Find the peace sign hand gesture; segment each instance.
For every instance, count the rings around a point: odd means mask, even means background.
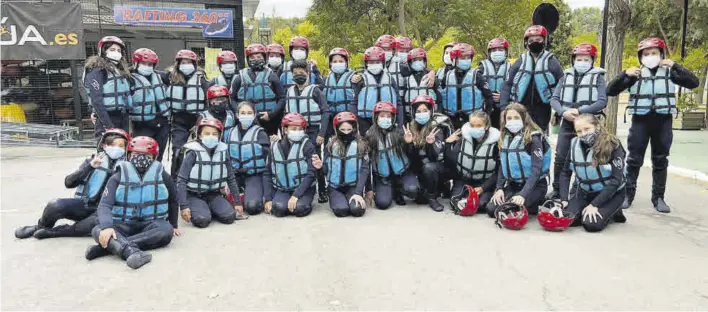
[[[455,142],[460,139],[459,138],[461,133],[461,129],[459,129],[454,132],[445,140],[447,143],[451,143]]]
[[[439,133],[440,129],[436,129],[430,133],[426,138],[426,142],[429,144],[433,144],[435,142],[437,133]]]
[[[407,143],[412,143],[413,141],[413,135],[409,128],[409,124],[404,127],[404,141]]]

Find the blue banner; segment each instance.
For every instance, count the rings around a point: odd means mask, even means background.
[[[116,5],[114,8],[114,19],[116,24],[133,25],[179,26],[186,27],[192,27],[197,26],[202,27],[202,33],[204,38],[233,38],[233,15],[231,10],[203,9],[161,8],[134,6],[122,6]]]

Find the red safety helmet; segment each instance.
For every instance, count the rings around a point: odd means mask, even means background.
[[[528,212],[525,207],[509,202],[496,208],[495,213],[496,219],[496,223],[500,228],[502,227],[513,230],[519,230],[523,228],[528,221]]]
[[[329,56],[328,57],[330,62],[332,61],[332,57],[336,55],[338,55],[344,57],[346,62],[349,62],[349,54],[347,50],[343,48],[334,48],[329,52]]]
[[[153,50],[146,48],[141,48],[136,50],[135,50],[132,55],[133,62],[137,65],[138,63],[143,62],[150,63],[156,65],[157,65],[159,61],[159,57],[158,56]]]
[[[207,99],[210,100],[214,98],[221,97],[228,97],[229,95],[229,89],[224,86],[219,85],[216,85],[209,87],[207,91]]]
[[[366,49],[364,53],[364,60],[367,61],[385,61],[385,52],[382,48],[378,47],[371,47],[367,49]]]
[[[472,46],[468,44],[464,43],[457,43],[452,49],[450,53],[450,57],[452,61],[462,56],[467,56],[474,57],[475,53],[475,52]]]
[[[645,39],[640,42],[639,42],[637,51],[638,53],[639,58],[641,59],[642,54],[641,54],[643,50],[651,48],[656,48],[660,49],[661,53],[662,56],[666,55],[666,45],[664,41],[662,39],[654,37],[650,37]]]
[[[218,65],[219,65],[225,62],[238,62],[237,57],[235,53],[231,51],[222,51],[218,53],[216,60]]]
[[[422,48],[414,48],[416,49],[412,49],[408,54],[408,60],[409,62],[417,58],[424,58],[427,66],[427,52]]]
[[[450,198],[450,202],[453,210],[457,214],[464,216],[469,216],[473,215],[478,211],[480,203],[478,194],[477,193],[472,186],[465,185],[461,194],[455,195]]]
[[[544,39],[547,38],[548,33],[546,28],[544,26],[538,25],[535,25],[528,27],[524,34],[524,39],[527,39],[528,37],[535,36],[542,36]]]
[[[390,35],[381,35],[376,41],[375,46],[384,49],[382,48],[387,48],[396,49],[398,46],[398,42],[397,44],[396,38]]]
[[[568,228],[575,221],[575,215],[569,211],[563,210],[562,205],[559,201],[548,200],[539,208],[539,212],[537,216],[538,223],[546,230],[551,231],[562,231]]]
[[[410,38],[406,37],[396,37],[395,40],[397,45],[397,49],[405,49],[409,50],[413,49],[413,46],[412,41]]]
[[[373,109],[373,113],[376,114],[380,112],[389,112],[393,114],[397,113],[396,112],[396,107],[393,103],[384,101],[380,101],[375,105]]]
[[[341,123],[346,122],[352,122],[356,125],[358,119],[356,115],[354,113],[347,111],[346,111],[338,113],[334,118],[333,123],[335,130]]]
[[[123,53],[127,53],[123,50],[125,50],[125,45],[124,43],[119,37],[115,36],[105,36],[98,42],[97,46],[99,51],[101,51],[102,46],[105,44],[109,43],[113,43],[117,44],[122,47]]]
[[[132,153],[141,153],[156,156],[158,155],[159,151],[158,143],[153,138],[145,136],[139,136],[132,139],[128,147],[128,151]]]
[[[215,118],[200,118],[196,125],[198,135],[200,132],[202,127],[207,126],[209,126],[218,129],[220,133],[223,132],[223,126],[222,122]]]
[[[499,48],[503,48],[508,50],[510,46],[509,42],[506,39],[502,38],[496,38],[491,40],[488,44],[487,50],[490,51],[488,50]]]
[[[300,36],[296,36],[291,39],[289,45],[289,51],[293,51],[291,50],[296,47],[300,47],[304,48],[309,51],[309,42],[307,38]]]
[[[276,43],[272,43],[272,44],[267,45],[266,49],[268,54],[272,53],[276,53],[281,54],[282,58],[283,57],[285,56],[285,52],[283,46],[280,46],[282,45]]]
[[[430,95],[426,94],[421,94],[417,96],[416,96],[411,103],[412,108],[413,107],[417,107],[417,104],[421,104],[423,103],[428,104],[428,107],[432,110],[435,106],[435,101]]]
[[[175,57],[175,60],[178,61],[182,59],[188,59],[193,61],[196,63],[198,59],[197,54],[194,52],[190,50],[185,50],[187,49],[183,50],[178,51],[178,52]]]
[[[249,45],[248,45],[245,51],[245,53],[247,57],[253,54],[260,53],[262,53],[265,58],[267,55],[267,51],[265,46],[261,44],[251,44]]]
[[[307,127],[307,121],[304,116],[298,113],[294,112],[291,112],[286,114],[283,118],[281,123],[281,127],[284,128],[290,125],[297,126],[299,126],[305,128]]]
[[[574,56],[579,55],[588,55],[592,57],[593,59],[596,58],[597,54],[597,49],[594,45],[590,44],[587,44],[583,43],[585,44],[580,44],[575,47],[572,51],[572,55]]]
[[[126,144],[127,144],[131,141],[131,137],[130,136],[127,132],[122,129],[118,128],[108,128],[110,129],[106,129],[104,133],[103,133],[99,143],[99,150],[103,150],[103,149],[100,144],[104,144],[107,137],[113,135],[117,135],[122,137],[126,140]]]

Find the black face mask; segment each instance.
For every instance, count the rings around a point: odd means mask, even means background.
[[[218,114],[223,114],[228,109],[229,103],[227,99],[226,101],[222,101],[214,103],[213,102],[209,108],[210,110],[211,111]]]
[[[356,136],[356,132],[354,131],[351,132],[346,134],[343,133],[338,131],[339,132],[338,134],[340,138],[345,144],[349,144],[351,142],[355,140]]]
[[[154,161],[147,155],[143,154],[139,154],[137,155],[133,155],[130,160],[130,161],[135,167],[138,172],[142,174],[145,173],[152,163]]]
[[[545,47],[543,42],[534,42],[528,44],[529,51],[533,53],[539,53],[543,51]]]
[[[293,78],[293,82],[297,83],[296,84],[300,85],[304,84],[307,80],[307,76],[305,75],[294,75]]]
[[[250,68],[257,71],[263,70],[265,63],[265,62],[266,61],[258,59],[260,60],[249,60],[248,63]]]

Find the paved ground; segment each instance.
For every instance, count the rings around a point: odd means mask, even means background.
[[[336,219],[325,206],[318,206],[311,216],[303,219],[278,219],[264,214],[229,226],[217,224],[202,230],[183,224],[184,237],[175,238],[169,247],[153,252],[153,262],[135,272],[113,256],[88,263],[83,257],[84,248],[92,243],[91,239],[16,240],[13,235],[15,227],[35,222],[44,204],[53,197],[67,196],[71,192],[61,187],[64,175],[73,169],[87,150],[3,148],[1,167],[1,236],[2,310],[213,310],[400,310],[404,309],[467,310],[702,310],[708,309],[708,271],[705,266],[708,255],[708,227],[702,224],[708,219],[707,187],[682,178],[670,177],[668,199],[675,211],[668,215],[654,213],[649,203],[649,189],[641,191],[634,207],[627,211],[628,224],[612,224],[604,233],[590,234],[578,227],[562,233],[543,232],[535,221],[520,232],[500,230],[484,214],[462,219],[448,212],[436,213],[423,206],[394,207],[387,211],[370,211],[361,219]],[[649,170],[643,170],[640,183],[646,188],[649,184]]]

